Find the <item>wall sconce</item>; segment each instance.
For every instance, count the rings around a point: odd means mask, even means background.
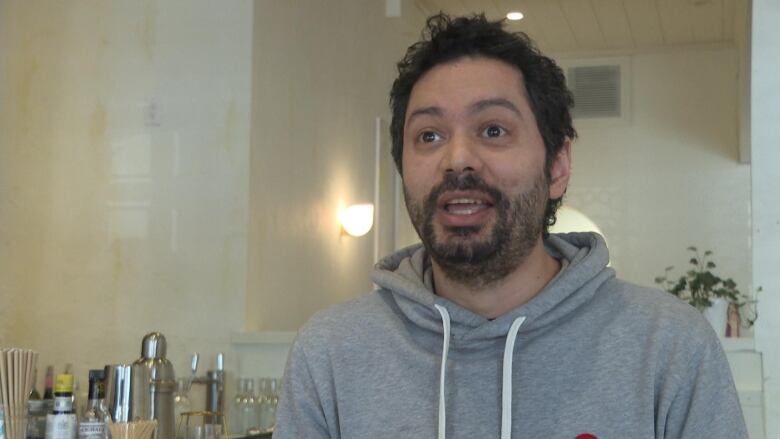
[[[373,225],[374,213],[374,205],[370,203],[364,204],[354,204],[341,209],[338,214],[339,221],[342,227],[342,231],[352,236],[358,237],[364,235],[370,231]]]

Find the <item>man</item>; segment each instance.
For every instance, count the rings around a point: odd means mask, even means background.
[[[409,48],[391,92],[393,155],[404,182],[406,207],[423,244],[404,249],[378,263],[374,275],[378,291],[317,314],[300,332],[290,354],[274,438],[621,438],[746,438],[747,434],[729,368],[715,333],[696,310],[664,292],[642,288],[616,279],[603,238],[591,233],[547,235],[569,181],[573,129],[569,111],[572,101],[559,68],[536,50],[525,35],[508,33],[482,16],[452,19],[440,14],[428,20],[425,39]]]

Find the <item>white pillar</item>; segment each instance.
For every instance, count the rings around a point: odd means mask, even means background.
[[[755,329],[756,348],[763,353],[764,365],[766,438],[780,438],[780,169],[780,131],[777,127],[780,104],[780,26],[780,3],[776,0],[753,0],[752,12],[751,111],[751,140],[752,200],[753,286],[764,288],[758,297],[758,319]]]

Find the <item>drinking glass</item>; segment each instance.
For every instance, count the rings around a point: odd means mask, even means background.
[[[228,426],[226,424],[224,415],[220,412],[200,411],[182,413],[178,422],[177,432],[177,436],[186,439],[227,439]]]

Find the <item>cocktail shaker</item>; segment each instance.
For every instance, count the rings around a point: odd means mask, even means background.
[[[133,419],[150,420],[157,420],[157,428],[153,439],[174,439],[175,435],[174,403],[175,377],[173,366],[165,356],[167,347],[165,338],[160,332],[153,332],[144,336],[142,343],[141,357],[132,364],[132,384],[131,411]]]

